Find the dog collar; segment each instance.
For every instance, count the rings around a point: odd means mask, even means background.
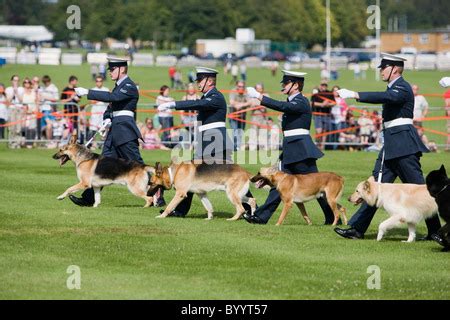
[[[169,165],[168,170],[170,180],[170,184],[172,187],[174,179],[172,169]]]
[[[436,195],[437,196],[443,192],[449,185],[448,183],[447,185],[442,188]]]

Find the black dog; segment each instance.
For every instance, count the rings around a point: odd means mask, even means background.
[[[446,223],[438,232],[438,234],[433,236],[433,240],[437,242],[447,250],[450,250],[450,184],[450,180],[447,175],[444,165],[442,165],[440,169],[432,172],[426,177],[427,188],[431,196],[435,199],[438,206],[440,216]]]

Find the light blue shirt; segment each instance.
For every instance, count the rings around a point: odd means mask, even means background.
[[[119,86],[124,80],[128,78],[127,74],[126,76],[116,82],[117,86]]]
[[[389,88],[393,88],[392,87],[396,81],[400,79],[401,78],[403,78],[401,76],[396,79],[390,82],[388,85]]]
[[[288,97],[288,100],[291,101],[298,95],[302,93],[300,92],[297,93],[292,95]]]

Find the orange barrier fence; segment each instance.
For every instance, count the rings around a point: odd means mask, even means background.
[[[239,118],[239,115],[252,111],[264,109],[264,106],[257,106],[230,113],[226,116],[230,119],[252,125],[264,129],[268,129],[272,130],[272,128],[262,123],[250,121],[245,119]],[[0,128],[5,127],[9,127],[24,123],[27,121],[40,119],[47,114],[40,112],[33,112],[24,118],[16,121],[6,123],[0,126]],[[69,113],[64,111],[62,112],[55,112],[49,113],[55,117],[69,117],[90,116],[94,114],[101,114],[99,113],[85,112]],[[358,126],[353,126],[348,128],[320,133],[315,135],[315,138],[319,138],[353,130],[361,128]],[[450,117],[446,116],[440,116],[438,117],[430,117],[422,119],[418,119],[418,121],[423,122],[450,120]],[[427,132],[442,136],[449,137],[450,133],[443,132],[428,128],[423,128],[424,131]],[[191,124],[183,124],[172,127],[158,130],[159,133],[191,126]],[[154,109],[140,109],[136,109],[138,113],[158,113],[158,110]],[[179,111],[172,111],[172,114],[179,115],[184,115],[191,116],[196,113]],[[279,112],[271,112],[265,113],[257,114],[264,116],[281,114]],[[348,109],[360,113],[364,110],[355,107],[351,107]],[[313,112],[313,115],[320,116],[330,116],[330,114]],[[279,129],[280,133],[281,129]]]

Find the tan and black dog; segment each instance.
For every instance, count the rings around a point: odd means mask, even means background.
[[[93,187],[95,194],[95,199],[94,208],[99,205],[101,200],[100,191],[102,187],[114,184],[126,185],[131,193],[142,198],[146,201],[145,207],[149,207],[154,201],[153,197],[147,196],[147,192],[150,186],[149,185],[150,176],[154,174],[155,170],[154,168],[137,162],[101,156],[92,152],[84,146],[77,143],[77,136],[75,131],[68,144],[61,148],[52,158],[59,160],[61,166],[65,164],[68,160],[72,160],[75,164],[79,183],[69,188],[56,199],[62,200],[70,194]]]
[[[347,224],[346,210],[338,203],[344,191],[344,179],[336,174],[327,172],[313,173],[302,175],[299,174],[295,175],[288,174],[280,171],[274,167],[269,168],[262,168],[258,174],[250,180],[255,183],[257,188],[261,188],[265,185],[270,185],[275,187],[279,193],[284,204],[282,212],[278,220],[276,225],[281,225],[293,204],[296,203],[303,217],[310,226],[312,223],[307,213],[303,203],[325,196],[329,205],[333,211],[334,215],[334,226],[338,223],[341,213],[345,224]]]
[[[155,173],[151,178],[151,184],[152,188],[161,186],[166,190],[170,190],[173,186],[176,190],[176,194],[164,211],[158,218],[165,218],[170,214],[187,195],[188,192],[193,193],[198,195],[208,214],[207,220],[213,219],[213,209],[212,205],[207,197],[207,192],[218,190],[226,192],[229,199],[236,208],[236,214],[228,221],[234,221],[239,219],[245,211],[242,202],[248,203],[251,207],[253,213],[257,205],[255,199],[246,197],[250,184],[250,180],[251,174],[238,165],[234,164],[208,164],[195,161],[179,162],[174,158],[169,166],[163,167],[160,163],[156,163],[155,169]]]

